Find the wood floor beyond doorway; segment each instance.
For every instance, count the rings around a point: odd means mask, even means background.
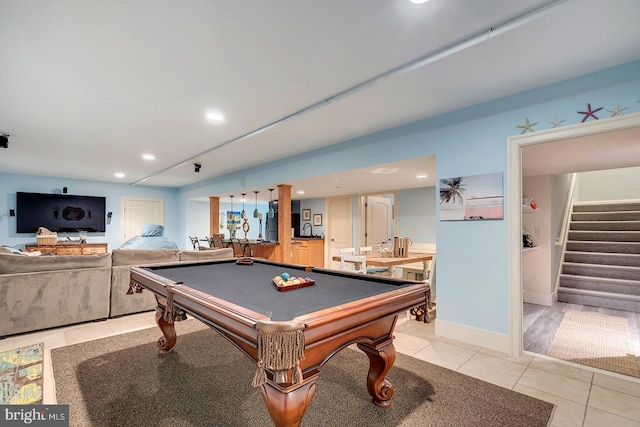
[[[640,313],[617,310],[581,305],[565,303],[556,303],[552,306],[547,306],[523,303],[523,344],[524,350],[541,355],[545,355],[567,310],[585,311],[594,312],[606,315],[627,318],[633,342],[633,346],[635,351],[636,359],[640,367]]]

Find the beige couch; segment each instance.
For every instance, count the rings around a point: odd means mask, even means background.
[[[165,249],[161,250],[113,250],[112,255],[112,268],[110,286],[110,306],[109,317],[115,317],[128,314],[155,309],[156,305],[155,298],[151,292],[145,291],[141,293],[127,294],[130,282],[130,267],[142,265],[149,266],[180,262],[204,261],[218,259],[233,258],[233,249],[226,248],[225,249],[194,251],[185,251]]]
[[[100,255],[48,256],[36,257],[20,255],[0,254],[0,337],[9,335],[106,318],[109,314],[109,282],[111,274],[111,258],[110,254]]]
[[[0,253],[0,337],[101,319],[155,309],[155,300],[150,292],[127,295],[130,267],[136,265],[154,265],[181,262],[214,260],[233,257],[232,248],[202,251],[158,250],[115,250],[111,253],[103,255],[43,256],[37,257],[4,253]]]

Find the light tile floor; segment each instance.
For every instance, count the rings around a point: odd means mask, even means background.
[[[480,347],[436,336],[434,323],[426,324],[402,316],[396,328],[395,343],[397,351],[459,372],[557,405],[550,425],[556,427],[635,426],[640,427],[640,381],[619,375],[567,363],[533,354],[527,354],[521,357],[513,357]],[[104,321],[15,336],[0,340],[0,351],[34,343],[45,342],[44,403],[55,403],[55,385],[50,364],[50,349],[155,326],[154,311]]]

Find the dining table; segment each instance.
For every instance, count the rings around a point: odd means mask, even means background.
[[[422,262],[423,268],[423,277],[428,277],[429,268],[429,264],[435,255],[435,253],[430,253],[408,252],[407,256],[394,256],[391,254],[383,254],[383,255],[371,253],[364,254],[366,257],[366,262],[367,266],[389,268],[389,270],[391,277],[396,277],[396,267],[399,266],[418,262]],[[332,257],[333,261],[341,261],[340,255],[336,255]]]

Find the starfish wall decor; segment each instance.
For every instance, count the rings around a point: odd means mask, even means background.
[[[536,131],[532,128],[540,122],[529,123],[529,121],[528,117],[526,117],[524,125],[518,125],[515,127],[523,129],[521,130],[523,131],[519,134],[523,134],[527,131],[532,132]]]
[[[592,110],[590,103],[587,103],[588,107],[587,111],[578,111],[579,114],[583,114],[585,115],[581,122],[585,122],[589,117],[593,117],[596,121],[599,117],[595,116],[595,113],[603,109],[603,107],[596,108],[595,110]]]
[[[617,115],[623,115],[622,111],[626,110],[629,107],[621,107],[618,103],[615,108],[612,110],[606,110],[611,113],[611,117],[613,117]]]
[[[552,124],[552,127],[555,128],[559,126],[561,126],[559,125],[565,121],[566,120],[561,120],[556,117],[554,121],[548,123]]]

